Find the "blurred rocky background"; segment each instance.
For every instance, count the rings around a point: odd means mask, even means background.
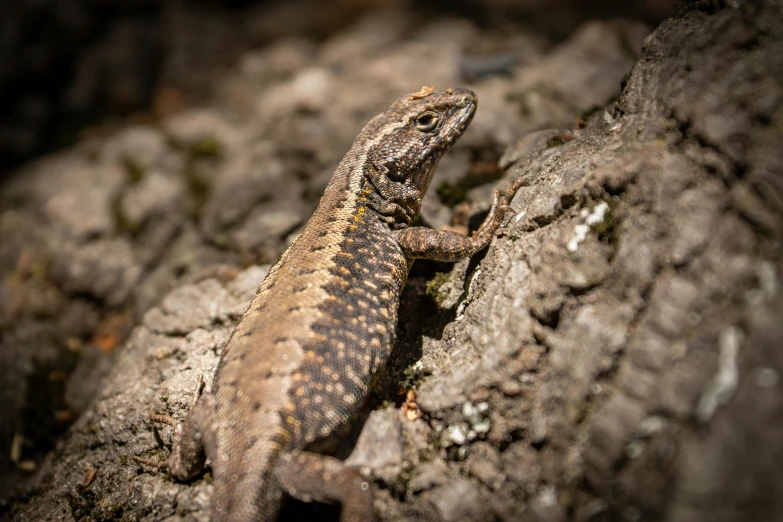
[[[299,37],[316,46],[371,11],[385,8],[409,11],[409,24],[460,15],[487,26],[499,23],[511,30],[510,19],[535,29],[545,41],[554,42],[564,38],[586,19],[628,16],[650,23],[658,22],[671,10],[674,0],[649,0],[633,3],[610,1],[591,3],[569,0],[553,4],[539,0],[517,0],[408,2],[401,0],[279,0],[255,1],[100,0],[5,0],[0,7],[0,173],[7,174],[12,167],[43,152],[75,144],[81,136],[133,121],[157,121],[186,106],[212,100],[217,82],[236,65],[244,53],[281,39]]]
[[[780,328],[781,118],[783,51],[778,2],[694,1],[678,8],[671,1],[605,2],[514,0],[408,2],[397,0],[187,1],[7,0],[0,10],[0,518],[23,520],[206,520],[210,481],[183,486],[134,464],[129,458],[165,446],[169,433],[152,430],[144,420],[150,408],[183,414],[198,372],[209,375],[223,343],[264,275],[310,216],[336,165],[364,124],[401,95],[426,85],[470,87],[479,95],[479,111],[469,131],[443,160],[422,211],[425,225],[470,231],[486,211],[494,189],[522,176],[530,182],[516,199],[508,231],[484,257],[457,264],[416,263],[404,297],[394,361],[357,424],[353,461],[374,476],[381,520],[736,520],[781,515],[779,472],[771,465],[781,455]],[[284,520],[337,519],[329,508],[291,503]]]

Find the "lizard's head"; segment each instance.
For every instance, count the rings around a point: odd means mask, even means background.
[[[432,87],[424,87],[421,91],[401,97],[385,112],[374,119],[366,129],[369,145],[366,153],[379,174],[390,182],[380,191],[385,198],[403,207],[412,218],[418,215],[422,197],[427,189],[438,162],[445,152],[456,142],[470,123],[476,111],[477,98],[474,92],[466,89],[448,89],[443,92],[434,92]]]

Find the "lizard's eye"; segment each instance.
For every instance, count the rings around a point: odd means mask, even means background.
[[[418,116],[415,120],[415,126],[417,130],[424,132],[429,132],[435,129],[439,121],[439,117],[437,113],[433,112],[424,112]]]

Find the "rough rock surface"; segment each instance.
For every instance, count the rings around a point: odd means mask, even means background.
[[[486,254],[454,265],[418,264],[403,297],[396,355],[357,426],[351,462],[374,476],[381,521],[775,520],[783,518],[783,383],[783,295],[780,290],[783,226],[783,17],[780,3],[770,2],[691,2],[651,33],[636,22],[590,22],[556,48],[532,35],[503,39],[507,51],[525,57],[512,67],[474,81],[481,105],[470,130],[444,163],[422,219],[431,224],[470,227],[486,212],[492,189],[522,177],[528,182],[511,204],[516,213]],[[412,32],[404,14],[371,15],[319,47],[303,39],[273,44],[244,57],[238,72],[224,79],[219,106],[180,113],[159,127],[136,127],[40,161],[13,177],[0,191],[0,262],[6,271],[0,290],[2,401],[0,439],[15,470],[2,474],[6,484],[36,466],[38,470],[6,505],[5,518],[19,520],[206,520],[211,490],[209,474],[187,485],[133,463],[131,455],[165,456],[172,430],[152,427],[145,420],[150,408],[181,418],[189,406],[199,373],[209,378],[222,346],[267,268],[310,213],[335,164],[362,124],[398,94],[425,84],[464,85],[463,49],[500,42],[466,20],[435,21]],[[40,431],[79,416],[41,463],[44,436],[33,429],[29,409],[59,411]],[[289,503],[283,519],[337,519],[334,508]],[[70,390],[60,395],[35,389],[43,383]],[[138,320],[123,346],[116,344]]]

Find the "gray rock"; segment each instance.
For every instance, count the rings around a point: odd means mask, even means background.
[[[151,127],[141,126],[134,126],[122,131],[106,140],[100,147],[100,159],[102,163],[122,165],[126,168],[136,170],[138,175],[142,175],[148,170],[159,166],[166,156],[170,154],[165,135],[158,130]]]
[[[417,399],[417,403],[422,410],[431,414],[438,414],[440,411],[455,407],[465,402],[466,398],[460,386],[454,383],[436,379],[430,379],[425,382]]]
[[[565,42],[548,54],[546,58],[519,71],[516,82],[509,96],[518,101],[520,108],[526,116],[521,128],[515,129],[528,131],[548,127],[572,127],[582,112],[605,105],[618,91],[618,86],[624,75],[628,73],[640,54],[642,42],[650,30],[639,22],[616,20],[612,22],[588,22],[581,27]],[[584,85],[591,85],[585,90]]]
[[[210,152],[225,155],[228,151],[232,151],[243,144],[246,138],[241,129],[238,129],[217,112],[205,109],[195,109],[175,115],[165,121],[165,131],[177,145],[196,153],[208,152],[202,148],[209,143]]]
[[[471,446],[470,451],[465,463],[465,467],[468,472],[486,486],[493,490],[498,490],[506,478],[501,471],[501,466],[500,455],[492,446],[484,442],[477,442]]]
[[[475,516],[486,509],[482,504],[482,493],[479,487],[472,482],[464,479],[456,479],[438,488],[429,495],[430,500],[437,510],[440,519],[444,522],[453,522],[461,520],[483,520]]]
[[[559,503],[558,494],[555,488],[549,486],[543,488],[538,494],[533,497],[529,503],[529,510],[528,517],[532,520],[539,522],[558,522],[566,520],[566,514],[564,509]]]
[[[288,245],[281,245],[281,240],[307,219],[307,207],[297,199],[257,205],[244,222],[231,235],[233,241],[242,252],[253,252],[266,254],[269,261],[276,260]]]
[[[420,464],[418,472],[411,482],[410,488],[412,492],[417,493],[431,489],[434,487],[444,485],[450,478],[449,469],[445,462],[437,460]]]
[[[94,399],[104,377],[109,373],[115,362],[114,357],[94,346],[88,345],[83,349],[77,366],[70,375],[66,383],[64,395],[65,402],[69,410],[77,415],[86,410]]]
[[[79,239],[112,233],[115,227],[112,205],[125,181],[125,174],[119,165],[110,163],[87,167],[83,166],[76,171],[69,173],[53,170],[47,173],[59,177],[59,183],[67,182],[69,187],[55,193],[42,204],[46,217],[55,229],[63,230],[66,235]]]
[[[257,290],[263,281],[272,265],[265,265],[263,266],[251,266],[239,273],[226,287],[240,299],[245,300],[249,303],[255,295]]]
[[[67,292],[79,294],[85,293],[103,301],[109,306],[119,306],[130,296],[142,273],[142,267],[135,263],[133,246],[126,239],[114,239],[112,240],[97,241],[83,245],[73,242],[64,243],[55,255],[52,270],[53,278],[58,281]]]
[[[400,471],[403,460],[403,453],[401,415],[397,409],[393,408],[373,411],[367,420],[351,456],[346,460],[346,464],[353,467],[366,468],[375,476],[380,477],[387,483],[392,483]]]
[[[502,452],[500,458],[503,471],[509,479],[524,490],[529,491],[535,489],[540,479],[541,467],[537,453],[531,444],[524,442],[514,442],[506,450]]]
[[[392,380],[417,358],[430,371],[411,379],[423,417],[385,430],[396,410],[373,414],[360,441],[359,454],[389,487],[377,489],[376,508],[380,520],[539,520],[588,519],[715,520],[774,519],[780,511],[781,396],[770,375],[781,375],[779,270],[780,186],[775,180],[780,157],[780,18],[774,4],[703,9],[691,2],[646,39],[642,59],[635,61],[644,26],[628,22],[591,23],[553,50],[523,37],[508,44],[515,53],[534,52],[506,77],[492,76],[475,81],[481,109],[461,144],[464,156],[439,174],[461,176],[466,160],[500,158],[507,178],[471,189],[471,213],[488,208],[491,191],[515,178],[528,181],[511,204],[516,212],[485,254],[457,265],[443,284],[445,309],[407,316],[401,324]],[[10,510],[20,520],[116,517],[116,505],[126,518],[171,518],[181,511],[205,518],[211,486],[204,479],[183,485],[141,470],[126,457],[154,452],[171,441],[171,429],[150,430],[144,421],[150,408],[182,419],[191,403],[198,374],[209,376],[235,320],[244,310],[265,269],[255,267],[237,276],[238,266],[256,261],[237,252],[239,245],[272,261],[310,213],[327,176],[366,121],[400,94],[428,84],[460,86],[460,59],[465,48],[489,48],[510,40],[465,21],[415,21],[399,10],[395,18],[365,21],[327,42],[329,58],[315,46],[267,51],[268,72],[248,66],[222,84],[219,103],[165,120],[162,126],[173,140],[161,147],[154,131],[95,142],[28,166],[0,190],[3,276],[3,368],[3,441],[20,429],[36,364],[50,364],[63,355],[62,334],[90,337],[90,317],[80,324],[67,309],[74,298],[94,297],[96,313],[104,313],[103,303],[149,311],[117,354],[115,366],[81,415]],[[184,176],[189,206],[155,202],[153,190],[140,197],[121,157],[136,150],[147,175]],[[434,310],[424,289],[433,265],[415,266],[403,301],[425,311]],[[550,140],[560,131],[545,131],[513,144],[529,130],[572,127],[582,112],[604,104],[570,140]],[[135,221],[151,224],[132,234],[117,227],[114,203],[128,196]],[[269,101],[295,87],[295,103],[277,111]],[[377,389],[381,401],[397,399],[396,381]],[[78,488],[87,465],[100,471],[88,489]],[[449,214],[435,205],[426,219],[446,223]],[[725,331],[736,332],[731,350],[725,349]],[[157,309],[153,304],[168,288],[176,288]],[[287,53],[295,58],[290,66],[273,64]],[[100,153],[106,142],[119,152]]]
[[[232,296],[215,280],[209,279],[196,284],[188,284],[178,288],[164,298],[160,307],[150,310],[144,317],[144,324],[154,332],[176,335],[184,335],[198,328],[206,328],[214,324],[226,323],[230,324],[244,312],[247,306]]]
[[[248,149],[245,153],[228,160],[221,170],[221,175],[214,180],[203,210],[202,226],[212,236],[222,233],[239,224],[261,202],[279,198],[284,195],[294,194],[300,186],[299,182],[286,173],[283,163],[276,157],[270,144],[266,142],[259,142]]]
[[[144,175],[142,180],[137,184],[127,187],[123,193],[120,202],[120,211],[127,226],[134,230],[138,230],[146,222],[154,218],[160,218],[168,214],[177,214],[182,213],[185,193],[185,183],[181,178],[165,174],[158,171],[150,171]]]

